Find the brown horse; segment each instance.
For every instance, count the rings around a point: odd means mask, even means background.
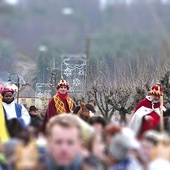
[[[80,101],[80,105],[76,107],[73,113],[78,115],[80,118],[87,122],[88,122],[90,117],[91,117],[91,112],[94,114],[96,114],[96,112],[94,108],[94,103],[95,102],[91,101],[87,104],[84,104],[84,103]]]

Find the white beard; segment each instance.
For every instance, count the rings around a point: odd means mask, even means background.
[[[154,100],[151,96],[146,96],[147,99],[153,103],[158,103],[159,101],[158,100]]]

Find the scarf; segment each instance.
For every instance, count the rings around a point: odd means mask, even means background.
[[[66,95],[60,95],[62,94],[58,93],[54,96],[53,100],[54,98],[55,105],[57,112],[57,114],[60,114],[72,112],[74,108],[74,102],[68,95],[68,93],[64,94]]]
[[[64,94],[64,95],[58,92],[57,94],[62,100],[66,100],[68,96],[68,93]]]

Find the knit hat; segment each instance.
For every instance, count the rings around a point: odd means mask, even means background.
[[[160,138],[160,135],[157,131],[153,130],[150,130],[146,131],[143,135],[143,139],[149,141],[155,145],[159,142]]]
[[[117,133],[112,140],[112,141],[109,147],[109,152],[112,157],[116,160],[118,161],[122,161],[126,159],[128,156],[130,150],[132,149],[136,149],[136,150],[140,149],[140,144],[135,137],[135,135],[132,130],[126,127],[125,127],[121,129],[121,132]]]
[[[13,89],[9,87],[5,87],[1,89],[1,93],[3,97],[6,92],[11,92],[13,94],[15,92],[14,89]]]
[[[159,83],[156,84],[152,86],[150,92],[149,90],[149,95],[155,95],[162,96],[163,94],[163,89]]]
[[[58,83],[56,89],[57,87],[57,91],[61,86],[67,86],[68,91],[69,89],[69,85],[67,81],[63,79],[65,78],[62,77],[60,81]]]

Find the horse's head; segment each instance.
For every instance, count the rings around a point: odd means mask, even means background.
[[[89,110],[84,103],[80,101],[80,105],[75,108],[74,113],[78,115],[79,117],[87,122],[89,120],[90,116],[90,111]]]
[[[88,121],[90,117],[90,112],[91,110],[94,114],[95,113],[94,106],[92,106],[92,105],[88,103],[89,104],[84,104],[84,103],[80,101],[80,106],[77,106],[74,112],[76,114],[81,118],[87,122],[88,122]]]
[[[89,110],[83,102],[80,102],[80,109],[77,114],[79,117],[86,121],[88,121],[90,117],[90,111]]]

